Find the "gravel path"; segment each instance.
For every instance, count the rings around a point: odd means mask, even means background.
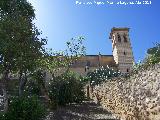
[[[46,120],[116,120],[114,116],[109,112],[105,110],[100,106],[91,101],[87,101],[85,102],[84,102],[80,104],[72,104],[62,108],[58,108],[56,111],[50,112],[50,115],[48,115]]]

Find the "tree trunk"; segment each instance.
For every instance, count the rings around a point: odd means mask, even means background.
[[[49,103],[50,99],[47,91],[46,88],[45,89],[42,85],[40,88],[42,95],[44,95],[45,101],[45,103]]]
[[[3,73],[2,80],[1,79],[2,84],[2,88],[4,99],[4,111],[6,112],[8,109],[8,101],[7,88],[7,84],[9,77],[8,79],[9,70],[5,70]]]
[[[45,98],[45,102],[48,103],[50,102],[50,98],[49,98],[48,92],[46,88],[46,82],[47,80],[46,80],[46,75],[47,75],[46,72],[44,72],[44,80],[40,86],[40,90],[41,90],[42,95],[44,95]],[[52,75],[53,75],[53,74]],[[52,77],[53,77],[53,76]]]
[[[22,86],[22,71],[20,71],[19,76],[19,96],[22,96],[22,91],[23,93]]]
[[[22,96],[23,94],[24,88],[27,82],[27,79],[26,72],[24,77],[22,76],[22,72],[20,72],[19,83],[19,96]]]

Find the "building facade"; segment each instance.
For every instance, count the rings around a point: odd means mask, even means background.
[[[98,68],[102,66],[105,67],[109,66],[110,67],[113,69],[119,70],[123,73],[127,73],[130,72],[134,63],[134,59],[132,49],[130,40],[129,35],[129,28],[112,28],[111,31],[109,39],[110,38],[112,42],[113,55],[101,55],[99,52],[99,55],[88,55],[84,56],[79,59],[72,65],[71,70],[78,73],[78,74],[85,75],[90,71],[93,71]]]
[[[75,72],[81,75],[85,76],[88,72],[93,71],[98,68],[102,67],[102,65],[105,69],[105,67],[109,67],[113,69],[117,69],[116,63],[115,63],[113,55],[104,55],[98,54],[100,55],[87,55],[80,58],[74,63],[70,69],[70,70]]]

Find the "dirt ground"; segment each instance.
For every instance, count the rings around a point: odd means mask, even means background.
[[[61,107],[56,110],[52,112],[47,116],[46,120],[117,120],[111,113],[105,110],[100,106],[91,101],[86,101],[80,104],[74,104],[68,105],[65,107]]]

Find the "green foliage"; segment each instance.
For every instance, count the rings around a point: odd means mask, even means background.
[[[147,52],[149,55],[146,60],[146,63],[151,64],[155,64],[160,62],[160,43],[157,43],[155,46],[155,47],[148,49]]]
[[[34,11],[31,4],[26,1],[28,0],[1,0],[0,3],[0,7],[2,11],[0,12],[5,13],[12,14],[16,15],[18,13],[19,15],[24,16],[28,18],[34,18],[35,16]]]
[[[49,91],[50,91],[49,94],[51,101],[53,101],[55,105],[57,102],[57,105],[65,105],[69,103],[78,102],[82,102],[82,101],[84,98],[83,84],[81,82],[78,77],[74,76],[76,75],[70,72],[66,72],[68,73],[65,73],[60,76],[56,77],[50,82]]]
[[[42,120],[45,116],[46,111],[44,107],[40,102],[37,97],[33,96],[35,97],[22,97],[14,98],[10,101],[9,108],[8,112],[5,115],[5,119],[3,120]]]
[[[44,47],[47,43],[46,39],[41,38],[40,35],[42,34],[32,21],[36,18],[35,17],[34,10],[32,5],[26,0],[4,0],[0,1],[0,68],[3,73],[3,81],[2,81],[5,87],[8,81],[7,77],[9,73],[14,73],[19,74],[19,95],[22,95],[22,91],[24,87],[24,83],[26,82],[28,73],[36,70],[37,69],[39,64],[36,62],[40,59],[45,56],[46,52]],[[2,88],[5,89],[7,88]]]
[[[44,49],[43,45],[47,44],[46,43],[46,40],[38,37],[41,33],[34,24],[33,21],[35,17],[34,10],[32,6],[25,0],[2,0],[4,1],[0,1],[0,11],[1,15],[0,24],[0,58],[1,56],[0,62],[1,68],[6,69],[6,67],[12,71],[17,70],[23,70],[21,71],[31,70],[36,65],[36,61],[39,57],[43,55],[44,51]]]
[[[84,86],[89,80],[88,76],[81,76],[80,74],[79,78],[82,84],[83,82]]]
[[[11,73],[19,74],[18,84],[19,96],[23,95],[22,92],[24,89],[26,95],[40,95],[40,91],[46,92],[45,85],[44,77],[42,72],[38,71],[39,69],[53,73],[60,68],[64,67],[68,69],[64,72],[66,72],[74,61],[79,57],[85,54],[85,48],[83,44],[84,37],[80,37],[74,38],[67,42],[67,49],[62,52],[58,52],[46,51],[45,46],[47,44],[47,40],[41,37],[42,32],[36,27],[34,23],[35,15],[33,7],[27,0],[1,0],[0,3],[0,72],[2,72],[4,77],[2,85],[7,86],[8,78],[8,74]],[[82,85],[73,74],[67,72],[61,76],[55,78],[52,84],[53,86],[51,90],[51,94],[52,101],[56,100],[58,104],[63,105],[73,102],[79,102],[83,100],[84,94],[82,90]],[[7,120],[33,120],[31,119],[38,120],[41,112],[43,112],[36,99],[32,97],[30,98],[25,97],[25,98],[23,97],[12,100],[11,104],[10,104],[8,113],[6,114]],[[4,86],[3,91],[8,91]],[[6,93],[5,99],[8,98]],[[17,85],[16,88],[17,91]],[[56,89],[53,88],[56,87]]]
[[[45,88],[45,74],[42,70],[38,70],[30,74],[30,77],[29,75],[28,80],[25,86],[24,91],[25,95],[41,95],[42,93],[41,92],[41,88]]]
[[[29,80],[25,86],[24,91],[24,93],[22,94],[27,95],[32,95],[30,96],[35,95],[41,95],[40,87],[38,83],[34,80]]]
[[[96,71],[90,72],[88,73],[87,76],[92,86],[93,85],[97,85],[106,80],[111,78],[116,77],[120,75],[121,75],[121,73],[117,71],[113,71],[115,70],[111,69],[108,67],[107,68],[101,67],[101,68],[94,70]]]
[[[41,69],[49,71],[52,74],[58,72],[59,72],[60,68],[66,67],[68,71],[68,69],[79,57],[84,55],[86,54],[85,52],[85,48],[83,44],[83,43],[85,39],[85,38],[81,36],[79,37],[72,38],[66,43],[67,49],[63,51],[54,51],[51,49],[46,49],[48,50],[47,52],[48,54],[44,58],[39,60],[39,62]]]
[[[83,41],[86,39],[82,36],[79,37],[74,38],[70,38],[72,39],[68,41],[67,44],[68,49],[66,50],[67,52],[70,56],[74,56],[78,57],[79,56],[87,54],[84,52],[86,52],[85,49],[86,49],[83,44]]]
[[[138,61],[138,63],[134,64],[132,67],[132,73],[137,73],[141,68],[142,70],[142,61]]]
[[[5,116],[3,112],[0,112],[0,120],[5,120]]]
[[[147,69],[148,67],[153,65],[157,63],[160,63],[160,44],[158,43],[154,46],[156,47],[150,48],[148,49],[147,52],[148,53],[144,60],[142,61],[140,61],[134,65],[133,64],[133,69],[132,73],[138,73],[138,71]]]

